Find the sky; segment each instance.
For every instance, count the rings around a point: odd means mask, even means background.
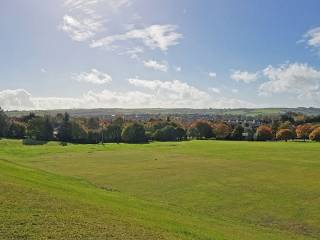
[[[1,0],[0,5],[0,107],[6,110],[58,109],[77,108],[224,108],[295,107],[320,107],[320,0],[271,0],[267,1],[253,0],[160,0],[53,0],[49,1],[37,0]]]

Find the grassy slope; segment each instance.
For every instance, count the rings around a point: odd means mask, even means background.
[[[40,238],[69,239],[79,238],[90,239],[316,239],[320,234],[320,166],[319,145],[312,143],[261,143],[200,141],[177,143],[155,143],[147,145],[70,145],[65,148],[53,143],[44,146],[27,147],[16,141],[7,141],[1,140],[0,148],[0,234],[6,238],[36,239]]]

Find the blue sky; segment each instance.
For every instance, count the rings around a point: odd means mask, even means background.
[[[30,0],[26,1],[14,0],[3,0],[0,4],[0,28],[1,32],[0,45],[0,106],[5,109],[45,109],[68,108],[121,107],[127,108],[152,107],[230,108],[247,107],[320,107],[320,18],[319,14],[320,2],[315,0],[299,1],[272,0],[268,1],[248,0],[241,1],[233,0],[161,0],[64,0],[50,1]]]

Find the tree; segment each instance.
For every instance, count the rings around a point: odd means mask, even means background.
[[[211,125],[208,122],[204,121],[197,121],[193,123],[192,123],[190,127],[190,129],[194,129],[193,128],[197,130],[198,137],[196,138],[212,138],[214,136],[213,133]]]
[[[70,115],[67,113],[65,113],[63,117],[62,123],[60,125],[58,129],[58,133],[57,136],[59,141],[65,142],[72,141],[72,125],[70,121]]]
[[[231,131],[230,126],[223,122],[218,123],[214,124],[213,129],[213,131],[217,139],[226,139],[231,133]]]
[[[36,140],[47,141],[52,140],[53,138],[53,128],[49,118],[47,117],[37,117],[30,120],[29,119],[27,130],[27,135],[28,137]]]
[[[121,135],[122,129],[120,125],[114,124],[110,124],[103,132],[103,141],[106,142],[112,142],[117,143],[121,142]]]
[[[296,127],[296,132],[297,138],[302,139],[305,141],[305,140],[309,138],[309,136],[312,131],[312,125],[310,124],[302,124],[304,125],[300,125]]]
[[[136,123],[133,123],[129,125],[122,131],[122,135],[121,137],[124,142],[129,143],[143,143],[147,142],[147,138],[145,132],[144,126],[140,124]]]
[[[310,140],[315,141],[320,141],[320,127],[315,128],[310,134],[309,137]]]
[[[0,138],[3,137],[5,137],[7,133],[9,125],[8,124],[8,118],[7,116],[1,108],[0,109]]]
[[[53,129],[54,131],[52,123],[49,117],[50,116],[45,116],[44,119],[44,124],[43,128],[44,134],[43,132],[44,136],[44,138],[47,142],[48,141],[53,139]]]
[[[112,122],[112,124],[120,126],[122,129],[125,123],[125,121],[123,117],[117,116]]]
[[[272,133],[275,137],[276,135],[276,134],[279,129],[280,125],[280,121],[278,120],[273,120],[272,123],[271,127],[272,131]]]
[[[281,122],[284,122],[289,121],[290,123],[294,123],[294,118],[297,114],[292,112],[288,112],[286,113],[281,115]]]
[[[88,134],[87,139],[87,143],[93,144],[97,144],[97,143],[101,142],[101,132],[96,130],[89,130],[87,134]]]
[[[244,129],[241,125],[237,125],[233,130],[231,134],[231,138],[234,140],[242,140],[243,138]]]
[[[293,130],[294,128],[291,122],[290,121],[286,121],[286,122],[281,123],[278,129],[278,130],[283,129],[288,129]]]
[[[10,125],[7,133],[7,137],[12,138],[19,139],[23,139],[25,137],[26,133],[26,128],[23,124],[16,122],[12,121]]]
[[[277,132],[276,137],[276,139],[279,140],[283,140],[287,141],[295,138],[296,137],[295,132],[289,129],[281,129]]]
[[[84,128],[80,123],[73,121],[71,124],[71,128],[72,142],[79,143],[86,143],[88,136],[88,135]]]
[[[95,130],[99,129],[100,125],[99,122],[100,124],[99,118],[91,117],[90,117],[87,124],[88,128],[91,129]]]
[[[192,127],[188,129],[188,133],[187,134],[190,138],[195,139],[200,139],[200,134],[198,129],[194,127]]]
[[[167,126],[156,131],[153,136],[153,139],[159,141],[176,141],[178,138],[178,134],[177,129],[170,125]]]
[[[273,136],[272,131],[272,129],[266,125],[261,125],[263,126],[259,126],[256,131],[255,138],[258,141],[265,141],[272,140]]]
[[[252,141],[254,140],[255,132],[253,128],[248,126],[248,128],[247,126],[244,130],[243,136],[244,134],[244,139],[248,141]]]
[[[183,127],[178,127],[176,128],[177,134],[177,140],[181,141],[186,139],[187,134],[185,129],[181,128]]]

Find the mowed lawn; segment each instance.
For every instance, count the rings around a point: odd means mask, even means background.
[[[0,239],[197,239],[255,240],[264,239],[320,239],[320,144],[316,143],[281,142],[277,143],[210,141],[195,141],[175,143],[155,143],[140,145],[116,144],[94,145],[74,145],[62,146],[57,143],[51,143],[41,146],[23,146],[20,141],[8,140],[0,140]]]

